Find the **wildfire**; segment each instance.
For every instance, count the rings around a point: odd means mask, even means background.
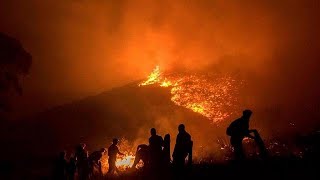
[[[152,85],[150,84],[158,83],[160,80],[161,75],[159,66],[156,66],[156,67],[150,75],[149,75],[147,80],[140,84],[139,85],[139,86]]]
[[[233,111],[238,101],[236,94],[238,93],[239,84],[232,76],[228,75],[211,76],[207,75],[195,74],[182,74],[166,75],[160,71],[160,67],[156,66],[152,73],[148,77],[148,79],[139,84],[139,86],[154,85],[159,85],[160,87],[164,87],[171,88],[171,93],[172,95],[171,100],[177,105],[190,109],[195,112],[199,113],[208,118],[214,122],[218,122],[223,120],[230,116],[234,111]]]
[[[125,170],[129,168],[133,165],[135,157],[134,155],[126,155],[122,157],[118,157],[116,161],[116,165],[119,170],[122,171],[120,170]]]
[[[126,154],[123,156],[118,156],[116,162],[116,166],[119,171],[124,171],[128,169],[133,165],[135,157],[134,155]],[[105,155],[102,160],[102,165],[103,173],[107,173],[109,168],[108,162],[108,158],[107,155]],[[139,167],[142,167],[142,165],[140,164],[136,165]]]
[[[129,142],[127,139],[123,138],[120,140],[119,147],[120,151],[126,155],[122,156],[119,155],[116,160],[116,167],[117,167],[119,171],[124,171],[128,169],[133,165],[135,158],[135,153],[133,144],[129,143]],[[103,171],[105,174],[108,170],[108,163],[107,156],[106,154],[102,161]],[[137,164],[137,168],[139,168],[143,166],[143,162],[141,162]]]

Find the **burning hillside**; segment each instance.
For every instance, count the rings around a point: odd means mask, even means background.
[[[20,122],[11,134],[25,134],[25,152],[29,152],[29,156],[36,158],[50,157],[55,156],[58,151],[65,150],[68,152],[74,152],[74,146],[80,142],[86,143],[89,152],[92,152],[103,147],[108,147],[111,140],[115,137],[120,139],[125,138],[128,143],[120,142],[119,149],[126,156],[118,156],[117,163],[119,169],[126,169],[132,165],[137,145],[142,144],[147,144],[148,142],[150,128],[155,127],[160,135],[170,134],[174,143],[177,132],[177,128],[180,123],[184,123],[188,131],[196,143],[194,148],[195,158],[201,156],[197,154],[208,153],[212,149],[218,149],[214,138],[207,138],[208,133],[212,137],[220,134],[224,134],[224,130],[211,125],[206,117],[192,111],[176,104],[171,99],[172,95],[169,88],[165,88],[156,86],[146,86],[142,88],[136,85],[140,82],[133,82],[133,83],[104,92],[95,96],[88,97],[84,99],[60,106],[38,114],[35,116]],[[16,149],[23,144],[21,141],[8,143]],[[205,145],[210,143],[210,147]]]
[[[194,74],[186,73],[166,74],[161,71],[159,66],[156,67],[146,80],[138,84],[139,87],[151,85],[159,86],[165,88],[170,88],[171,100],[174,104],[191,110],[204,116],[211,120],[214,124],[224,120],[232,115],[237,107],[238,103],[238,92],[243,82],[239,83],[235,78],[227,74],[223,75],[219,74],[215,75]],[[132,165],[135,157],[133,152],[129,146],[123,145],[123,149],[125,150],[125,156],[119,157],[117,159],[116,165],[120,170],[124,170]]]
[[[180,123],[184,123],[194,142],[194,158],[198,159],[209,156],[213,152],[220,151],[221,146],[216,141],[218,137],[225,137],[225,131],[223,124],[227,123],[227,119],[231,118],[236,115],[240,100],[238,95],[241,91],[242,84],[236,76],[219,73],[214,74],[190,73],[182,73],[168,74],[161,72],[158,66],[151,74],[147,80],[142,82],[136,82],[104,92],[95,96],[88,97],[84,99],[60,106],[41,113],[24,121],[27,125],[19,124],[19,127],[23,127],[20,132],[13,134],[25,134],[26,144],[33,144],[24,151],[34,153],[32,157],[38,158],[41,153],[46,152],[42,156],[47,157],[51,157],[62,149],[71,152],[74,150],[74,145],[83,142],[87,144],[89,152],[92,152],[103,147],[108,147],[111,140],[115,137],[120,139],[125,138],[127,143],[120,142],[119,148],[126,156],[119,156],[116,163],[119,169],[125,170],[132,165],[137,145],[142,144],[147,144],[149,135],[150,128],[155,127],[160,135],[171,134],[171,143],[175,141],[177,132],[177,128]],[[104,163],[105,171],[107,168],[107,159]],[[21,141],[17,146],[21,146]],[[175,146],[172,144],[171,149]]]
[[[240,82],[230,75],[226,74],[225,75],[191,74],[166,74],[161,71],[159,66],[157,66],[144,82],[140,82],[139,86],[156,85],[162,87],[166,87],[171,88],[171,99],[176,105],[184,107],[193,111],[199,113],[208,118],[215,123],[223,120],[231,116],[235,111],[239,102],[239,89],[243,84],[241,80]]]

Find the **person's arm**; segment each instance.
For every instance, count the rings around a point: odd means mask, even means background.
[[[102,165],[101,160],[98,160],[99,173],[102,174]]]
[[[252,133],[250,132],[257,133],[257,130],[255,129],[250,129],[249,132]]]
[[[126,155],[122,153],[121,153],[117,147],[117,154],[118,154],[122,156]]]
[[[161,147],[164,147],[164,141],[162,137],[160,136],[161,141],[160,139],[161,143]]]
[[[142,148],[143,145],[141,143],[139,146],[138,144],[137,151]]]
[[[176,140],[176,144],[175,144],[173,152],[172,157],[175,158],[177,149],[177,145],[179,141],[179,135],[177,135]]]
[[[191,142],[192,142],[191,137],[190,133],[189,135],[188,133],[188,141]]]
[[[172,157],[175,158],[176,154],[176,148],[175,146],[172,154]]]
[[[253,139],[255,139],[255,137],[250,134],[247,134],[246,137]]]
[[[248,130],[246,134],[246,137],[253,139],[255,139],[255,136],[254,136],[249,133],[253,133],[251,132],[255,133],[257,131],[254,129],[252,130]]]

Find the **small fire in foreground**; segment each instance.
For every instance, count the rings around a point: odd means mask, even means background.
[[[240,86],[241,82],[236,81],[232,76],[227,74],[223,75],[217,75],[213,76],[197,74],[181,74],[167,75],[160,71],[160,67],[156,66],[152,73],[148,76],[148,79],[138,85],[141,86],[154,85],[158,85],[161,87],[166,87],[171,88],[171,100],[177,105],[182,106],[202,115],[208,118],[214,122],[219,122],[229,117],[235,110],[236,106],[238,103],[238,90]]]
[[[134,163],[135,157],[134,155],[125,154],[124,156],[118,156],[116,162],[116,166],[118,170],[118,171],[122,172],[132,167],[133,163]],[[102,161],[102,166],[103,172],[104,174],[108,172],[109,167],[108,163],[108,159],[107,155],[105,155]],[[141,161],[139,164],[138,162],[137,168],[139,168],[143,166],[143,164]]]
[[[135,159],[135,155],[134,148],[133,144],[129,143],[129,142],[127,139],[123,138],[120,141],[119,146],[118,144],[120,152],[124,153],[126,155],[122,156],[118,155],[116,161],[116,166],[119,171],[124,171],[132,167],[133,164]],[[107,172],[109,168],[108,162],[108,158],[106,154],[102,161],[103,171],[105,173]],[[139,162],[136,167],[139,168],[140,168],[143,166],[143,162]]]
[[[122,157],[118,157],[116,161],[116,165],[117,167],[120,171],[123,170],[130,168],[133,165],[135,157],[134,155],[126,155]]]

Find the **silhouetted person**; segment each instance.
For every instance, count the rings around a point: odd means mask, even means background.
[[[90,154],[89,158],[90,170],[90,174],[93,175],[94,169],[96,167],[97,167],[99,172],[99,176],[101,176],[103,174],[102,171],[102,165],[101,163],[102,157],[106,151],[106,149],[105,148],[101,148],[99,151],[95,151],[91,154]]]
[[[119,143],[118,139],[113,139],[113,143],[112,144],[108,149],[108,153],[109,159],[108,157],[109,168],[108,172],[109,174],[111,173],[118,172],[116,165],[116,159],[118,154],[120,155],[124,155],[124,154],[120,152],[118,146],[117,148],[118,141]]]
[[[249,121],[252,114],[252,111],[250,110],[244,110],[243,113],[242,117],[239,118],[232,122],[227,129],[227,135],[231,136],[230,141],[230,142],[234,149],[235,159],[239,160],[244,159],[245,156],[243,150],[242,142],[245,137],[248,137],[254,139],[254,135],[253,137],[250,133],[254,131],[255,130],[249,130]]]
[[[66,166],[67,168],[66,153],[64,152],[60,152],[58,157],[55,163],[55,166],[54,179],[58,180],[62,180],[66,179]]]
[[[183,169],[185,166],[185,160],[187,156],[188,158],[188,164],[191,165],[192,163],[192,150],[193,142],[192,142],[190,134],[187,132],[186,132],[184,124],[180,124],[178,127],[178,130],[179,132],[176,139],[176,142],[173,154],[173,163],[175,167],[179,170]]]
[[[149,139],[150,157],[150,165],[154,170],[160,167],[161,166],[162,158],[162,154],[163,140],[161,136],[157,135],[155,127],[150,130],[151,136]]]
[[[132,169],[134,169],[138,163],[139,163],[141,159],[142,160],[144,165],[143,168],[145,169],[149,167],[149,161],[150,157],[149,152],[149,146],[145,144],[140,144],[142,145],[138,145],[137,150],[135,155],[135,159],[133,165],[132,164]]]
[[[77,170],[76,163],[76,159],[73,157],[71,157],[67,165],[67,179],[70,180],[74,180],[75,178],[76,168]]]
[[[168,134],[167,133],[164,137],[163,156],[164,164],[167,168],[170,164],[171,159],[170,156],[170,135]]]
[[[76,151],[75,156],[77,160],[77,167],[78,171],[79,179],[84,180],[88,179],[89,173],[89,168],[88,153],[86,149],[86,144],[82,143],[81,143],[76,147]]]

